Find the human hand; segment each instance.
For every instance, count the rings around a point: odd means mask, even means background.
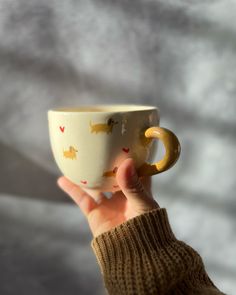
[[[83,190],[80,186],[74,184],[65,177],[63,176],[58,179],[58,186],[64,191],[74,200],[86,217],[94,237],[106,232],[128,220],[139,215],[154,209],[159,208],[159,206],[153,198],[151,191],[151,177],[139,178],[136,172],[133,161],[130,157],[129,159],[124,160],[117,171],[116,179],[121,191],[114,193],[110,199],[106,198],[102,193],[99,194],[97,202],[89,195],[88,191]]]

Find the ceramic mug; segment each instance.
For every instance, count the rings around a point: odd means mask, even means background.
[[[49,131],[51,146],[55,160],[62,173],[73,182],[85,188],[106,192],[113,192],[119,190],[115,176],[120,163],[125,159],[130,157],[134,159],[135,165],[140,176],[152,175],[160,173],[168,169],[174,165],[178,158],[180,153],[180,145],[176,136],[170,130],[158,126],[160,118],[158,108],[153,106],[133,105],[95,105],[93,106],[83,106],[76,108],[65,108],[50,110],[48,111]],[[150,164],[148,162],[154,153],[156,148],[153,139],[160,139],[163,143],[165,147],[165,155],[163,159],[156,163]]]

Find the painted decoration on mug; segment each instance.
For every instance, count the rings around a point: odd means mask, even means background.
[[[123,147],[122,150],[123,152],[128,153],[129,153],[130,149],[127,147]]]
[[[65,127],[66,126],[59,126],[60,131],[63,133],[64,133]]]
[[[116,175],[116,173],[118,169],[118,167],[115,167],[113,170],[104,172],[103,175],[105,177],[115,177]]]
[[[124,135],[127,131],[127,122],[128,122],[127,118],[123,117],[121,125],[121,134]]]
[[[68,159],[72,159],[72,160],[76,159],[77,155],[75,154],[79,151],[77,149],[72,146],[70,146],[68,150],[63,150],[63,156]]]
[[[118,124],[118,122],[116,122],[113,118],[109,118],[107,121],[107,123],[103,123],[93,124],[92,123],[90,120],[90,128],[91,128],[90,132],[93,133],[108,133],[106,134],[112,133],[114,125]]]
[[[83,184],[86,185],[87,183],[87,181],[86,180],[82,180],[80,181],[82,185]]]

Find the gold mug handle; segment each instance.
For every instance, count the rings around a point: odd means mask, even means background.
[[[173,166],[175,164],[179,157],[181,149],[181,147],[178,139],[174,133],[168,129],[160,127],[149,127],[145,132],[145,137],[148,138],[155,139],[160,139],[163,143],[165,147],[165,156],[158,162],[152,164],[146,163],[145,163],[140,167],[138,169],[138,175],[141,176],[149,176],[163,172],[167,170]]]

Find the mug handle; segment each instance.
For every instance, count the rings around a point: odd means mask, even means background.
[[[139,177],[140,176],[149,176],[163,172],[167,170],[173,166],[175,164],[179,157],[181,149],[181,147],[178,139],[174,133],[168,129],[160,127],[149,127],[145,132],[145,137],[147,138],[156,139],[160,139],[163,143],[165,147],[165,156],[158,162],[152,164],[146,163],[145,163],[140,167],[137,169]]]

